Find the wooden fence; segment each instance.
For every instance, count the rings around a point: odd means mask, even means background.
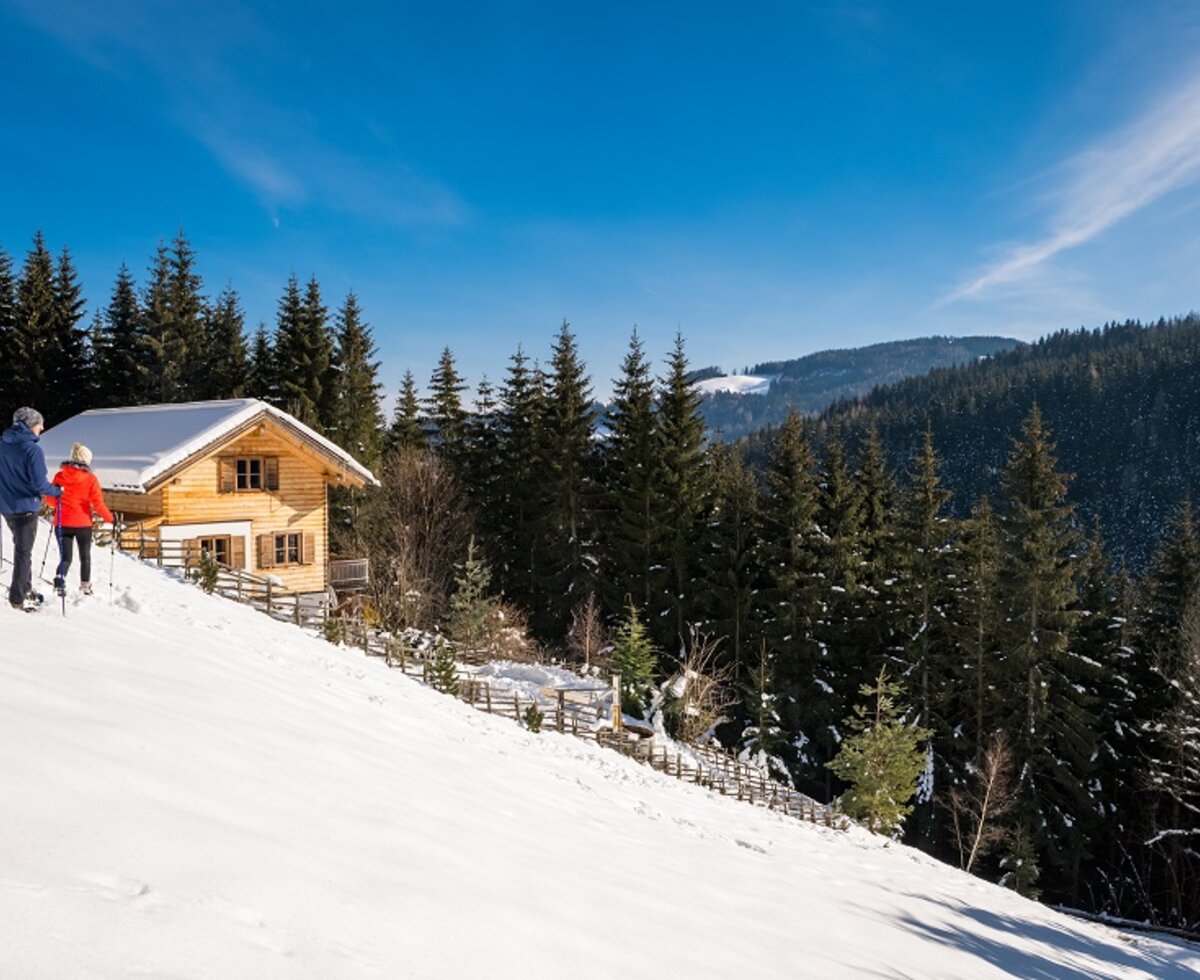
[[[560,696],[535,700],[459,668],[457,697],[477,709],[509,718],[524,726],[531,705],[541,716],[541,728],[590,739],[679,780],[701,786],[725,796],[829,827],[846,829],[850,822],[833,807],[819,802],[774,779],[716,745],[661,744],[628,731],[614,731],[608,723],[608,702],[585,703]],[[432,651],[411,646],[405,640],[366,625],[357,602],[335,611],[325,598],[289,592],[267,578],[219,565],[215,592],[299,627],[318,630],[347,644],[427,684],[431,682]],[[163,542],[128,529],[117,543],[122,549],[148,561],[181,568],[186,576],[199,567],[200,552],[185,542]]]
[[[583,704],[560,697],[531,699],[508,687],[498,687],[468,671],[458,671],[456,697],[479,710],[509,718],[524,726],[531,705],[542,717],[540,728],[593,740],[681,781],[703,786],[722,795],[808,821],[843,830],[850,826],[847,818],[836,810],[778,781],[715,744],[693,745],[662,744],[627,731],[614,731],[607,723],[609,708],[607,702]],[[346,642],[371,656],[382,657],[388,665],[430,684],[431,651],[414,650],[401,640],[351,622],[346,628]]]

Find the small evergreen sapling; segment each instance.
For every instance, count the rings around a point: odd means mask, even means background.
[[[469,541],[466,561],[458,567],[458,574],[455,579],[456,590],[450,601],[450,611],[447,625],[450,637],[467,654],[483,653],[489,644],[490,621],[496,603],[487,595],[492,575],[486,562],[477,557],[474,538]]]
[[[539,733],[545,717],[537,703],[533,701],[526,709],[523,715],[523,720],[526,727],[531,733]]]
[[[926,764],[926,753],[920,744],[931,736],[931,731],[906,723],[898,699],[903,693],[902,684],[888,680],[884,667],[874,683],[862,685],[860,692],[870,702],[856,705],[846,723],[856,733],[844,740],[838,753],[826,766],[851,785],[841,798],[841,806],[849,816],[863,823],[874,832],[896,837],[905,817],[913,810],[909,803],[915,793],[918,779]]]
[[[1027,824],[1022,823],[1016,828],[1010,840],[1010,848],[1000,863],[1004,873],[1000,880],[1001,885],[1010,888],[1025,897],[1036,900],[1042,892],[1035,886],[1041,872],[1037,863],[1037,850],[1032,833]]]
[[[207,550],[203,550],[200,556],[197,569],[193,574],[195,579],[206,594],[212,594],[216,588],[220,571],[220,567],[214,556]]]
[[[429,672],[430,683],[439,692],[453,696],[457,696],[459,692],[457,665],[452,650],[443,638],[439,637],[436,644],[434,655]]]
[[[324,638],[332,644],[339,645],[344,641],[345,633],[343,619],[331,616],[324,620],[322,627],[322,633]]]
[[[609,663],[612,672],[620,674],[622,710],[641,715],[650,699],[653,688],[653,676],[657,661],[656,653],[639,617],[637,608],[631,602],[626,618],[618,628]]]

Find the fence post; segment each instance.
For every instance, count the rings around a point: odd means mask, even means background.
[[[564,731],[564,704],[565,692],[561,689],[557,691],[557,731],[561,733]]]
[[[272,583],[269,577],[266,582],[266,589],[267,611],[269,615],[273,612],[272,589]]]
[[[301,601],[300,594],[296,593],[294,596],[294,619],[296,627],[301,625]]]

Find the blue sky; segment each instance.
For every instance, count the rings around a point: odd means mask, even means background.
[[[541,3],[357,4],[0,0],[0,86],[9,96],[0,133],[0,244],[20,261],[36,228],[73,251],[93,305],[103,304],[122,260],[141,278],[157,242],[183,227],[198,251],[207,290],[235,285],[251,322],[270,321],[286,277],[317,275],[332,306],[354,289],[375,332],[390,389],[407,366],[423,381],[446,344],[472,380],[499,377],[517,344],[541,357],[564,317],[575,327],[601,394],[608,388],[634,324],[657,358],[682,330],[695,365],[743,363],[932,333],[998,333],[1021,337],[1128,316],[1152,318],[1196,309],[1200,262],[1200,6],[1193,2],[964,3]]]

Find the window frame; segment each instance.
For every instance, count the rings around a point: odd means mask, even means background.
[[[233,546],[232,542],[233,536],[229,534],[209,535],[199,536],[195,539],[202,554],[206,549],[217,562],[228,567],[232,567],[232,560]],[[224,550],[224,559],[222,559],[219,549],[223,546]],[[212,543],[212,548],[205,548],[206,541]]]

